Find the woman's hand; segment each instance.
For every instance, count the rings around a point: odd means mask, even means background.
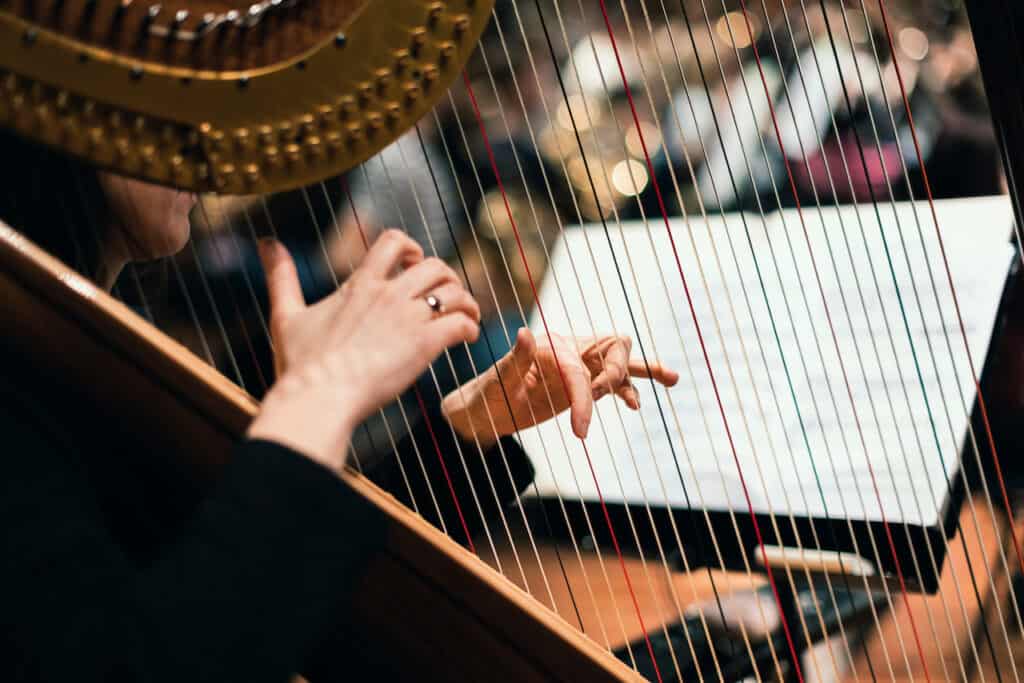
[[[353,427],[410,385],[447,346],[478,338],[479,309],[474,299],[464,290],[453,270],[438,259],[424,259],[421,247],[398,230],[382,233],[360,266],[337,292],[310,307],[305,304],[294,264],[284,245],[272,240],[261,242],[260,252],[266,274],[271,309],[270,324],[278,379],[265,398],[259,415],[249,429],[249,436],[280,442],[335,469],[342,466]],[[434,313],[424,298],[432,293],[444,304],[443,314]]]
[[[453,391],[442,401],[443,414],[464,439],[479,438],[482,445],[490,445],[500,437],[547,420],[569,408],[573,432],[580,438],[586,437],[592,416],[594,401],[612,392],[634,410],[639,409],[639,397],[630,377],[649,377],[666,386],[673,386],[678,380],[678,374],[657,364],[647,365],[642,361],[629,358],[633,341],[628,337],[607,336],[577,340],[553,334],[539,345],[530,331],[524,328],[519,330],[514,348],[491,368],[478,377]],[[502,389],[508,396],[508,404]]]

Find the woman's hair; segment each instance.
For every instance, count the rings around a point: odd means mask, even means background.
[[[97,170],[54,150],[23,139],[9,132],[0,130],[0,219],[49,252],[87,276],[94,274],[98,265],[100,250],[109,221],[107,200],[100,184]]]

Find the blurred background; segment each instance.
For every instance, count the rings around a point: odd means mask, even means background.
[[[502,2],[467,70],[470,88],[458,81],[432,114],[385,151],[345,175],[308,188],[268,198],[204,198],[193,215],[195,240],[168,267],[165,278],[131,270],[118,285],[122,296],[146,308],[155,321],[259,397],[273,376],[262,275],[252,237],[275,234],[289,246],[299,265],[308,301],[316,301],[343,282],[382,227],[401,227],[463,274],[484,310],[485,334],[472,348],[441,359],[420,384],[429,403],[505,353],[532,300],[526,263],[535,283],[543,279],[547,251],[561,232],[589,222],[661,218],[656,183],[669,216],[694,216],[721,211],[768,212],[796,205],[902,200],[925,195],[895,66],[898,62],[935,198],[996,194],[1002,190],[1001,171],[971,35],[961,0],[887,0],[891,44],[875,1],[748,0],[745,15],[738,0],[651,2],[608,3],[614,46],[597,4],[534,2]],[[357,448],[374,452],[402,433],[418,411],[395,404],[364,431]],[[152,280],[167,290],[160,297],[145,296]],[[786,161],[793,172],[794,194],[787,176]]]

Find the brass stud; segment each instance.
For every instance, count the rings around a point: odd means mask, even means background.
[[[316,157],[319,157],[323,152],[321,140],[318,136],[309,136],[305,142],[307,152]]]
[[[294,130],[290,121],[284,121],[277,125],[279,138],[282,142],[290,142],[294,135]]]
[[[333,150],[340,148],[342,141],[341,133],[335,130],[326,131],[325,138],[326,142],[329,148]]]
[[[379,69],[376,73],[376,83],[378,95],[383,96],[386,92],[391,83],[391,77],[388,69]]]
[[[247,128],[239,128],[234,131],[234,140],[237,147],[243,149],[249,145],[250,141],[249,132]]]
[[[261,145],[270,145],[274,142],[273,127],[268,125],[261,125],[258,129],[258,134]]]
[[[404,49],[395,50],[394,57],[395,55],[395,64],[394,71],[397,76],[401,76],[408,68],[412,60],[411,56],[408,50]]]
[[[417,83],[407,83],[403,88],[405,95],[405,103],[407,107],[413,105],[419,98],[421,94],[421,86]]]
[[[444,41],[439,46],[439,60],[442,66],[445,65],[454,58],[456,51],[456,45],[450,41]]]
[[[464,34],[468,31],[471,23],[470,16],[463,14],[454,18],[453,23],[453,34],[456,39],[461,39]]]
[[[148,166],[152,164],[156,156],[156,151],[153,145],[144,145],[140,151],[141,160],[144,166]]]
[[[319,119],[320,125],[327,125],[333,117],[334,111],[334,107],[329,104],[324,104],[317,107],[317,114]]]
[[[355,112],[356,108],[355,102],[351,96],[346,95],[338,98],[338,117],[342,120],[346,120],[352,116]]]
[[[365,106],[369,101],[372,95],[372,86],[368,83],[362,83],[358,88],[359,97],[359,101],[361,106]]]
[[[255,184],[260,178],[260,169],[258,165],[254,163],[250,163],[245,166],[244,173],[247,181],[251,184]]]
[[[418,57],[427,39],[427,33],[426,29],[421,27],[413,30],[411,33],[410,48],[410,52],[414,57]]]
[[[438,79],[439,74],[439,70],[437,66],[431,64],[424,67],[422,77],[425,87],[429,87],[434,82]]]
[[[291,163],[297,162],[301,156],[301,148],[296,143],[287,144],[284,149],[286,159]]]
[[[67,91],[63,91],[59,91],[56,97],[56,106],[59,111],[63,111],[67,109],[70,101],[70,97]]]
[[[444,9],[444,3],[440,2],[435,2],[429,6],[427,14],[427,25],[432,29],[436,28],[439,22],[442,13]]]

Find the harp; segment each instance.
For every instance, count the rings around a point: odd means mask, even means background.
[[[591,443],[572,441],[558,419],[518,435],[537,464],[537,483],[470,535],[464,520],[509,472],[501,461],[483,463],[486,486],[451,505],[457,514],[437,529],[423,519],[450,491],[434,490],[408,509],[354,470],[348,483],[388,512],[389,541],[357,605],[369,631],[399,643],[406,675],[475,680],[1016,679],[1021,620],[1014,581],[1024,566],[1005,469],[1016,407],[1004,381],[1011,375],[1019,245],[1008,242],[1019,204],[1021,85],[1016,69],[1021,12],[1003,2],[968,7],[1012,202],[943,203],[934,196],[926,158],[934,137],[920,29],[890,1],[514,3],[494,9],[489,2],[270,2],[239,6],[50,1],[0,5],[0,125],[122,174],[205,193],[195,217],[197,238],[170,267],[184,320],[167,323],[197,355],[165,337],[135,270],[121,284],[138,313],[108,297],[10,228],[1,234],[4,343],[75,406],[116,413],[169,451],[189,455],[198,479],[210,479],[254,412],[267,379],[265,310],[240,245],[260,231],[279,231],[289,210],[307,220],[308,278],[329,289],[345,274],[326,242],[347,223],[356,256],[374,223],[386,215],[457,266],[481,300],[492,299],[496,326],[480,348],[448,353],[406,397],[384,410],[353,445],[357,463],[441,396],[444,375],[477,374],[509,343],[507,314],[532,324],[539,336],[617,331],[634,337],[645,363],[670,356],[687,367],[687,389],[644,387],[638,416],[600,404]],[[430,442],[415,456],[466,469],[482,452],[432,453]],[[736,620],[732,600],[754,595],[752,617]],[[128,396],[159,400],[163,420]],[[98,367],[117,374],[119,385],[95,381]]]

